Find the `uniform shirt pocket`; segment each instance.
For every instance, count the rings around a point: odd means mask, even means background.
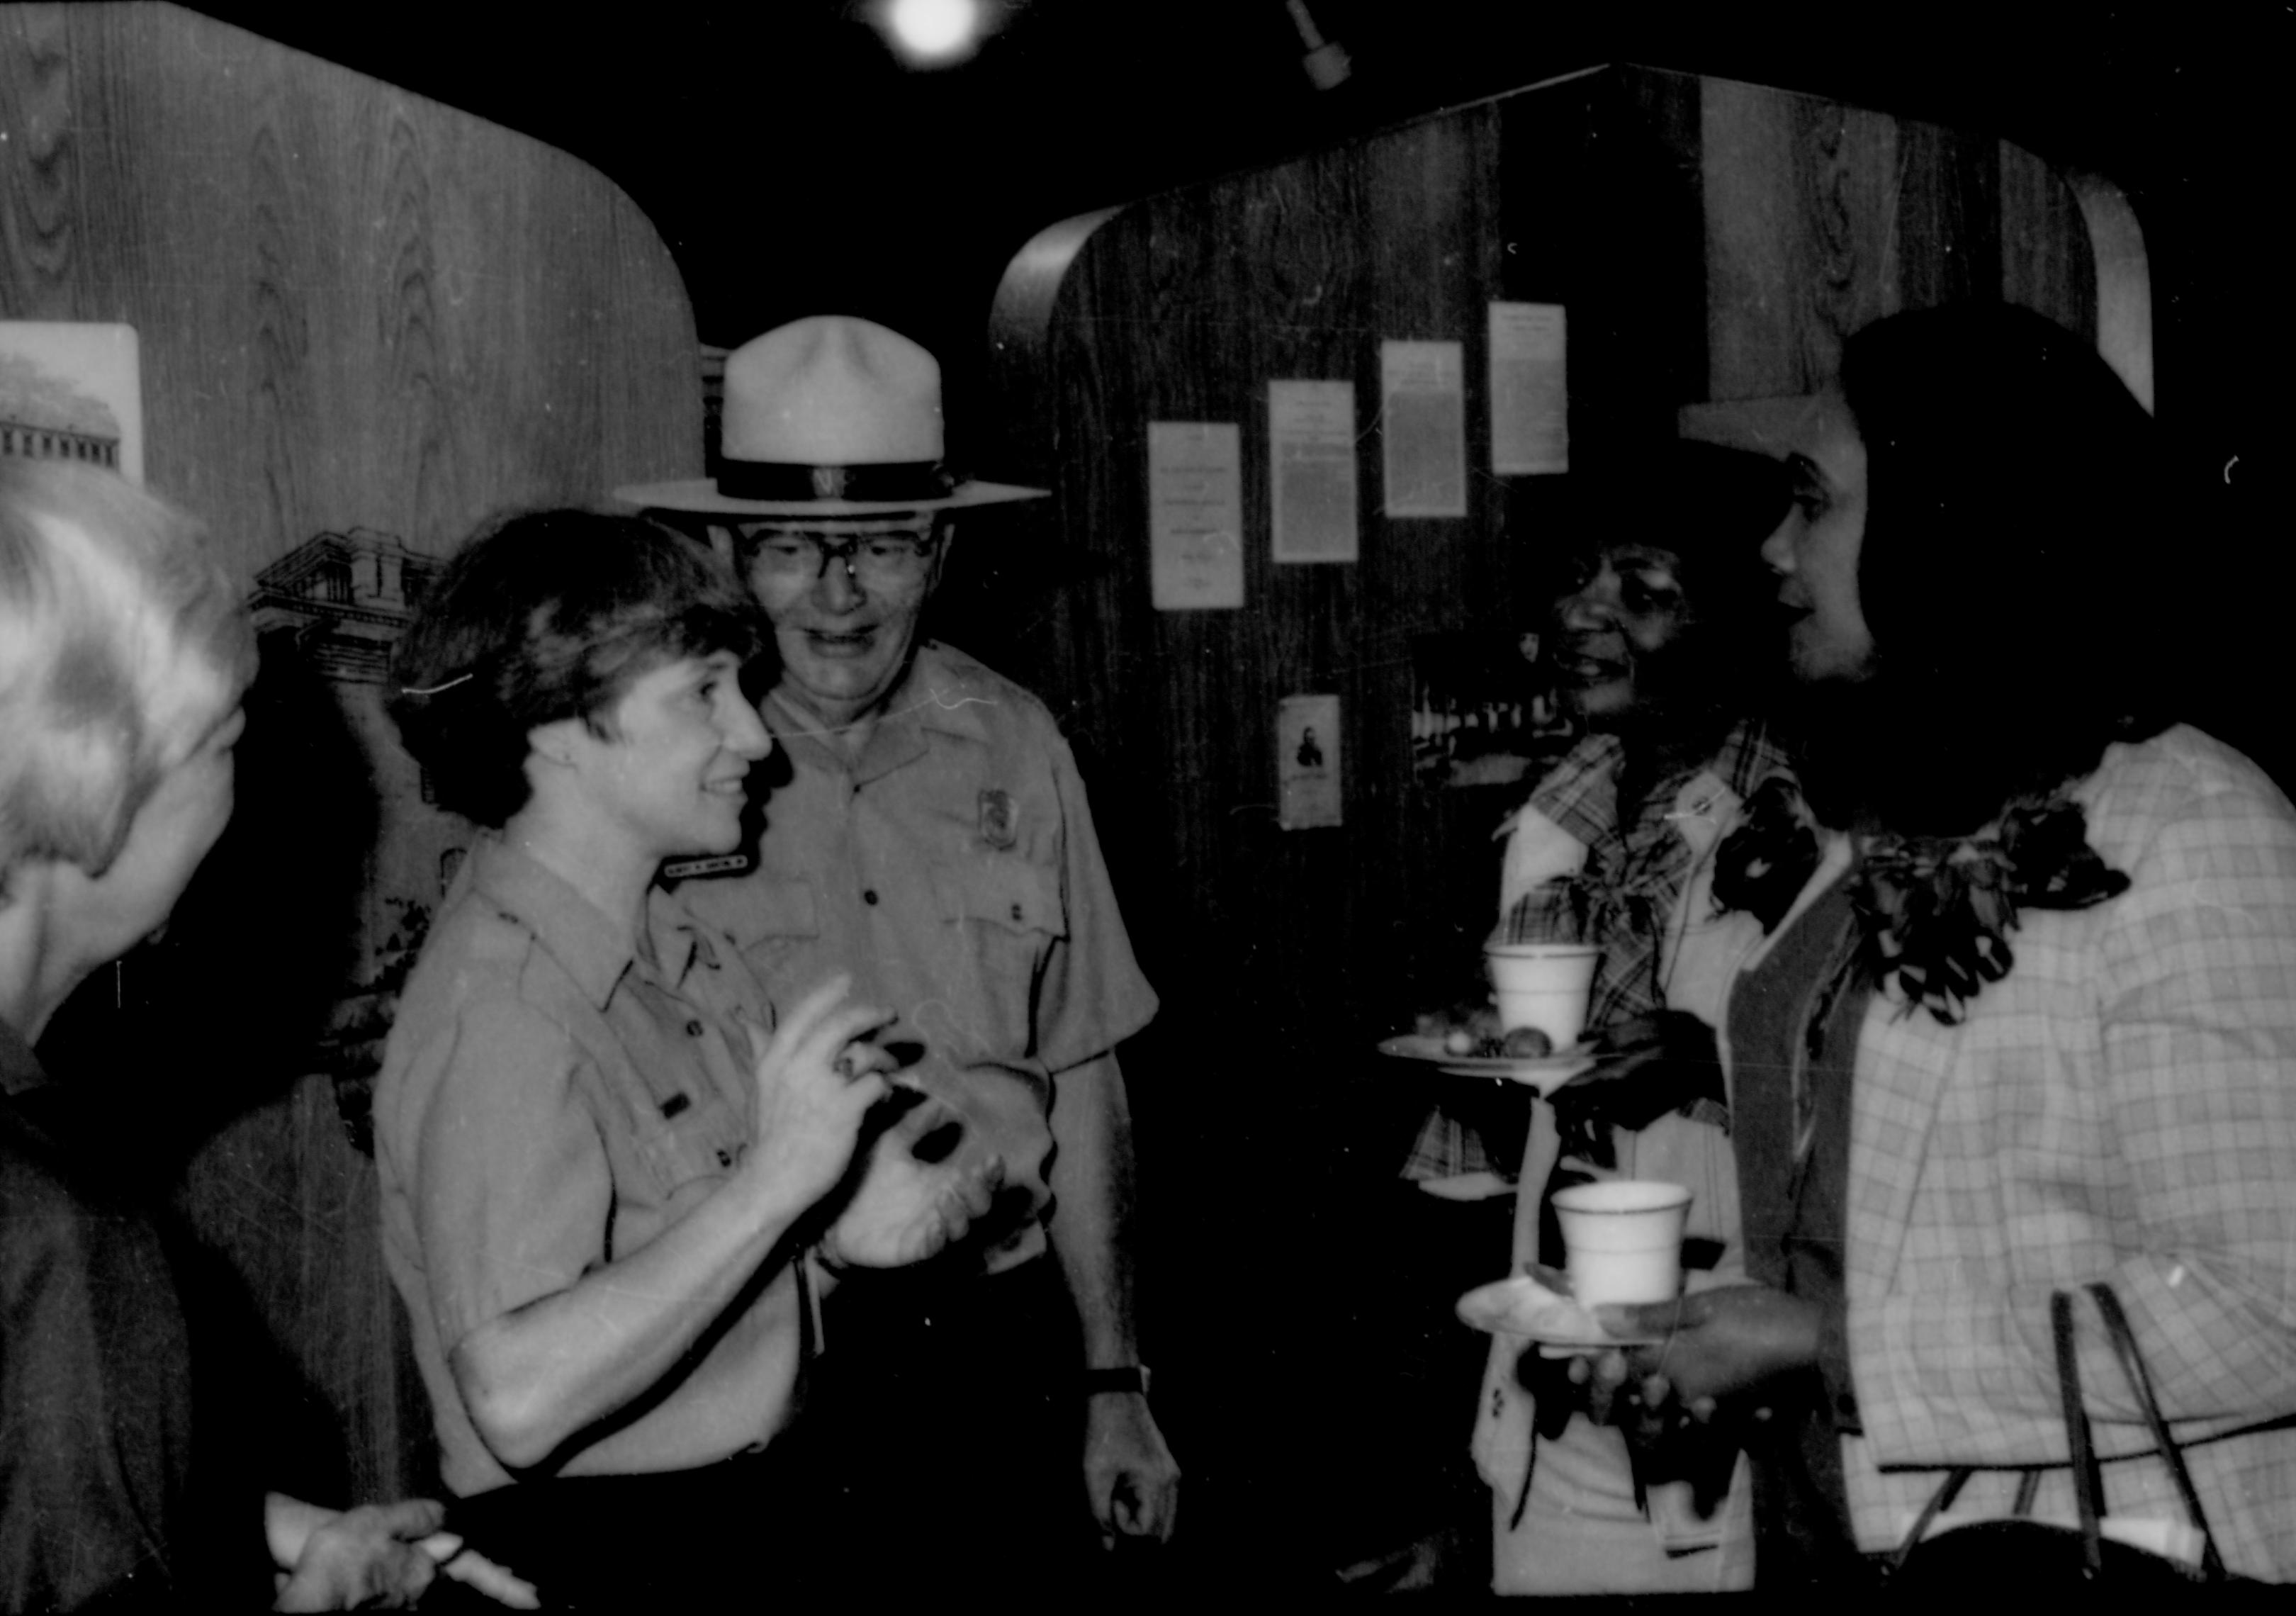
[[[738,1164],[748,1139],[741,1119],[722,1097],[678,1092],[661,1103],[655,1116],[637,1131],[634,1143],[636,1154],[652,1177],[665,1210],[675,1216],[691,1186],[721,1179]]]
[[[628,984],[617,998],[618,1037],[594,1064],[612,1113],[600,1117],[611,1135],[619,1136],[622,1163],[617,1173],[617,1226],[612,1243],[615,1256],[639,1247],[735,1167],[749,1139],[744,1115],[709,1077],[704,1055],[695,1043],[706,1029],[699,1015],[649,986]]]
[[[733,939],[760,976],[769,980],[783,965],[817,943],[822,934],[821,906],[814,884],[805,877],[763,874],[727,885],[692,905],[695,912]]]
[[[1062,938],[1068,933],[1055,873],[1015,857],[996,856],[936,868],[931,874],[942,918],[952,923],[978,922],[1016,937]]]
[[[1021,1062],[1032,1057],[1036,1045],[1035,1013],[1045,969],[1067,931],[1055,874],[1010,855],[978,855],[932,870],[934,894],[942,923],[931,944],[935,957],[933,987],[943,1013],[939,1018],[919,1017],[919,1029],[927,1041],[959,1064],[978,1061]]]

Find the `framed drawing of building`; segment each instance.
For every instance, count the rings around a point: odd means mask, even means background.
[[[63,322],[0,322],[0,456],[78,460],[112,469],[140,484],[144,474],[138,340],[134,327],[118,324]]]

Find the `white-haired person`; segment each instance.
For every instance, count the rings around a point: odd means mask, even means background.
[[[117,1150],[32,1052],[52,1016],[81,981],[160,928],[231,816],[241,699],[255,669],[255,644],[238,596],[190,519],[112,474],[74,464],[0,460],[0,1606],[13,1611],[258,1604],[275,1596],[282,1609],[337,1608],[421,1594],[448,1550],[439,1504],[420,1498],[337,1513],[263,1489],[258,1475],[262,1419],[243,1406],[204,1399],[189,1370],[198,1342],[157,1217],[107,1169]],[[196,1063],[151,1079],[182,1082]]]

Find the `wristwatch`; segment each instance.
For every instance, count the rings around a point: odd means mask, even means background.
[[[1082,1390],[1088,1396],[1108,1393],[1137,1393],[1145,1397],[1149,1390],[1151,1373],[1146,1365],[1136,1365],[1092,1368],[1085,1371],[1082,1377]]]

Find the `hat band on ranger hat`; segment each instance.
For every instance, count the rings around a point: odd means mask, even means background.
[[[939,502],[949,498],[958,481],[941,462],[913,462],[832,465],[722,459],[714,480],[718,493],[726,498],[797,504],[813,501],[885,504]]]

